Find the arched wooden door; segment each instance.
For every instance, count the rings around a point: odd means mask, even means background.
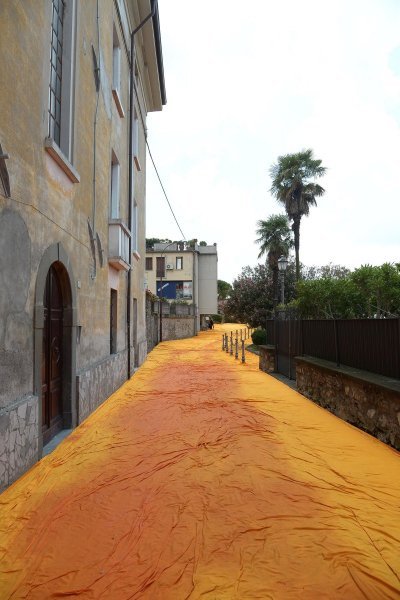
[[[44,312],[43,346],[42,357],[42,423],[43,445],[47,444],[63,427],[62,402],[62,372],[63,358],[62,354],[63,342],[63,300],[60,282],[55,268],[51,265],[47,277],[43,300]]]

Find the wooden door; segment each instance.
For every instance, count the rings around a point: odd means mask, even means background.
[[[47,443],[63,428],[62,405],[62,368],[63,362],[62,358],[63,338],[63,307],[61,287],[56,271],[53,266],[48,271],[43,301],[44,311],[43,348],[42,353],[42,420],[43,446]]]

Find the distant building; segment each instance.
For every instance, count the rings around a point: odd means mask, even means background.
[[[147,351],[144,286],[146,145],[145,136],[147,113],[161,110],[166,101],[157,3],[153,0],[65,0],[27,1],[8,0],[1,2],[0,35],[0,289],[0,488],[6,487],[42,456],[42,449],[60,430],[73,428],[82,421],[144,361]],[[152,11],[152,16],[135,36],[135,57],[131,57],[131,33]],[[130,67],[134,59],[132,86],[129,79]],[[130,111],[130,89],[133,95],[133,112]],[[128,149],[132,139],[132,161]],[[128,187],[130,171],[132,186]]]
[[[191,246],[183,242],[175,242],[171,244],[154,244],[153,248],[146,248],[146,256],[145,275],[147,287],[154,294],[169,300],[183,300],[195,305],[196,321],[196,331],[206,326],[205,317],[211,314],[216,314],[218,309],[217,302],[217,244],[202,246],[195,243]]]

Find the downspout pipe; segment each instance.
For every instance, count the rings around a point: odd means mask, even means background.
[[[134,94],[135,60],[135,36],[149,20],[153,18],[156,12],[157,2],[153,2],[150,14],[131,32],[130,65],[130,86],[129,109],[129,169],[128,192],[128,219],[130,232],[132,232],[133,196],[134,187],[133,174],[133,135],[134,113]],[[132,238],[130,235],[129,240],[129,265],[127,287],[127,347],[128,351],[127,362],[127,380],[131,375],[131,304],[132,282]]]

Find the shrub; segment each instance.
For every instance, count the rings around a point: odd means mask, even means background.
[[[215,323],[221,323],[222,321],[222,315],[218,314],[214,314],[210,316],[214,322]]]
[[[252,338],[253,344],[258,345],[265,345],[266,343],[266,330],[264,329],[256,329],[252,334]]]

